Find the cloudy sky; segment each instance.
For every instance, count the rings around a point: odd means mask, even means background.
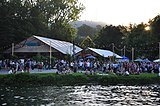
[[[150,21],[148,20],[153,18],[157,15],[160,14],[160,0],[78,0],[82,3],[83,3],[86,8],[81,15],[80,21],[81,20],[87,20],[92,21],[105,22],[106,24],[121,25],[127,25],[131,23],[134,24],[134,23],[138,24],[142,22],[148,23],[146,22]]]

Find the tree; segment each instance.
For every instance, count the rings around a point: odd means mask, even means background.
[[[150,50],[154,49],[153,48],[155,39],[152,35],[150,31],[147,31],[145,30],[146,24],[142,23],[140,24],[139,24],[133,27],[132,28],[128,36],[125,40],[125,43],[127,47],[131,50],[132,47],[135,48],[136,57],[144,57],[148,58],[153,59],[153,57],[150,57],[153,55],[154,57],[154,52]]]
[[[102,28],[102,26],[101,25],[97,25],[96,27],[96,31],[99,32]]]
[[[156,17],[149,21],[151,29],[152,34],[157,40],[155,41],[160,42],[160,15],[157,15]]]
[[[75,21],[79,18],[80,14],[84,8],[84,6],[76,0],[1,0],[0,3],[0,36],[1,36],[0,40],[1,40],[0,44],[0,48],[3,47],[10,45],[12,43],[17,43],[34,34],[35,35],[41,35],[63,40],[71,41],[72,37],[75,35],[76,31],[69,23],[73,21]]]
[[[82,48],[93,47],[94,47],[95,44],[94,43],[90,37],[88,36],[80,43],[82,44],[80,44]]]
[[[82,42],[88,35],[92,40],[93,38],[93,40],[97,38],[98,31],[99,32],[102,28],[102,26],[101,25],[97,25],[96,28],[89,26],[85,24],[83,24],[83,25],[77,28],[77,36],[75,40],[78,44],[79,43]]]
[[[45,0],[46,2],[45,6],[47,6],[47,10],[46,11],[48,12],[45,12],[47,17],[46,17],[48,21],[48,23],[51,27],[50,26],[51,32],[49,36],[50,37],[59,39],[64,40],[68,40],[68,41],[72,39],[71,37],[74,35],[75,35],[76,31],[69,23],[73,21],[75,21],[79,18],[80,14],[84,8],[82,4],[77,1],[79,0],[49,0],[51,1]]]
[[[1,50],[7,49],[4,47],[10,47],[7,45],[11,45],[11,43],[16,43],[23,39],[24,39],[29,36],[30,36],[30,33],[29,33],[32,29],[32,25],[28,23],[26,18],[24,17],[27,17],[26,10],[25,6],[20,2],[22,1],[16,0],[11,0],[13,1],[5,0],[1,0],[0,3],[0,37],[1,35],[0,42],[0,48],[4,48]],[[27,24],[27,28],[26,26]]]
[[[96,32],[96,28],[91,27],[85,24],[84,24],[76,29],[78,29],[77,35],[78,34],[80,36],[84,38],[89,35],[92,39],[93,37]]]
[[[123,42],[122,41],[123,34],[118,27],[110,25],[111,26],[106,25],[106,26],[102,28],[102,29],[98,34],[98,36],[96,40],[95,38],[96,45],[101,48],[105,48],[105,46],[111,45],[113,42],[115,45],[119,45]]]

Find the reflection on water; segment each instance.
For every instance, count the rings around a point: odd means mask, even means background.
[[[160,105],[160,87],[159,85],[145,86],[110,86],[90,85],[86,85],[84,86],[65,86],[61,87],[53,86],[47,86],[37,87],[33,86],[27,87],[6,87],[4,86],[0,87],[0,105],[4,106],[7,105],[11,106],[18,105],[16,106],[22,105],[33,106],[37,105],[46,106],[84,106],[82,105],[89,106],[98,106],[123,105],[136,105],[134,106],[141,105]]]

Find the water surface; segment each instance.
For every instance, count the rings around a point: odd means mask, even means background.
[[[19,106],[19,105],[24,106],[22,105],[33,106],[83,106],[100,106],[121,105],[136,105],[134,106],[141,105],[150,105],[154,106],[160,105],[160,86],[158,85],[144,86],[110,86],[90,85],[85,85],[83,86],[64,86],[60,87],[54,86],[41,86],[15,87],[9,87],[1,86],[0,89],[0,105]]]

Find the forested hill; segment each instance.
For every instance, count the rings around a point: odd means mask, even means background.
[[[83,25],[84,24],[85,24],[91,27],[96,28],[97,25],[101,25],[102,27],[106,25],[106,23],[102,22],[91,21],[85,20],[83,21],[77,21],[71,24],[76,28],[77,28]]]

